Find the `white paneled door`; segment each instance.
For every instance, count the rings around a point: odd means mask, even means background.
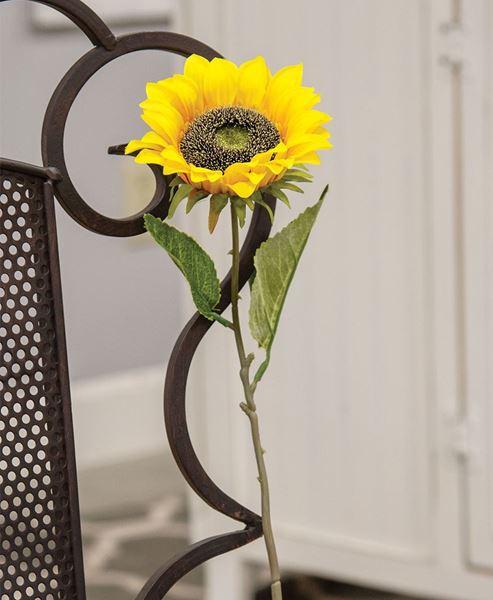
[[[276,216],[279,227],[312,200],[327,181],[332,187],[287,300],[269,372],[257,392],[272,483],[273,511],[283,567],[442,600],[489,600],[493,599],[493,481],[493,364],[492,264],[493,230],[491,192],[492,153],[478,189],[478,161],[464,162],[476,129],[484,130],[485,66],[493,24],[490,0],[337,0],[211,1],[204,13],[204,3],[191,0],[192,34],[203,38],[237,62],[262,53],[273,69],[300,61],[305,64],[305,81],[321,90],[323,110],[331,112],[334,149],[324,157],[306,199],[293,199],[293,212],[281,207]],[[237,372],[232,352],[224,351],[225,334],[214,331],[194,364],[197,380],[191,406],[201,414],[195,443],[207,467],[223,486],[253,509],[259,506],[247,421],[237,408],[241,392],[234,377],[219,385],[226,371]],[[207,600],[248,599],[251,568],[265,563],[261,541],[211,564]],[[215,520],[207,506],[194,509],[196,537],[225,530],[224,520]],[[476,148],[476,158],[486,156],[485,149]],[[493,144],[493,130],[490,122],[489,149]],[[197,222],[197,236],[205,228]]]
[[[465,467],[468,507],[468,556],[473,566],[493,573],[493,39],[493,3],[486,0],[466,4],[465,25],[476,32],[463,82],[464,120],[463,124],[465,180],[464,193],[465,252],[465,354],[467,362],[466,375],[466,420],[469,430],[469,450]]]

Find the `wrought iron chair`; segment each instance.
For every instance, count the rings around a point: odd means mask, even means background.
[[[74,187],[65,163],[63,141],[65,126],[71,106],[85,83],[102,67],[116,58],[135,51],[151,49],[173,52],[185,56],[196,52],[210,59],[220,55],[201,42],[182,35],[162,32],[134,34],[116,38],[102,20],[79,0],[33,0],[54,8],[73,21],[95,46],[70,68],[54,92],[45,115],[42,134],[43,167],[0,158],[0,565],[0,600],[85,600],[85,592],[74,446],[54,205],[55,197],[74,220],[91,231],[110,236],[134,236],[144,232],[142,214],[149,212],[164,219],[167,213],[169,200],[166,178],[155,167],[156,191],[149,205],[140,213],[125,219],[114,219],[101,215],[87,204]],[[263,535],[261,518],[224,493],[207,475],[193,449],[188,431],[185,410],[186,382],[191,360],[198,345],[212,324],[197,313],[185,327],[176,344],[169,362],[164,395],[165,423],[171,449],[184,476],[196,493],[213,508],[245,525],[244,529],[205,540],[167,561],[163,558],[163,566],[149,578],[136,600],[159,600],[190,570],[212,558],[248,543]],[[252,271],[254,250],[270,233],[270,223],[265,211],[255,211],[241,254],[241,286],[246,283]],[[230,304],[229,281],[227,276],[222,285],[221,312]],[[124,146],[115,146],[110,152],[122,155]]]

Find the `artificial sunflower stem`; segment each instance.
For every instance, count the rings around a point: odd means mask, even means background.
[[[246,355],[243,341],[238,307],[239,299],[239,221],[235,208],[231,202],[232,246],[231,296],[232,304],[233,327],[240,365],[240,376],[243,386],[245,401],[241,405],[242,410],[249,418],[261,492],[262,522],[264,537],[269,563],[271,578],[271,600],[282,600],[282,590],[279,564],[271,520],[270,495],[268,479],[264,456],[265,452],[262,446],[261,441],[258,415],[254,397],[255,386],[250,381],[250,366],[254,358],[252,354]]]

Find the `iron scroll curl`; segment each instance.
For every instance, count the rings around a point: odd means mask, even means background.
[[[77,96],[85,84],[97,71],[110,62],[129,53],[144,50],[157,50],[175,53],[186,57],[196,52],[209,59],[221,56],[216,51],[199,41],[184,35],[167,32],[145,32],[116,37],[96,13],[79,0],[27,0],[50,6],[67,16],[86,34],[94,46],[71,67],[54,91],[44,118],[41,143],[44,167],[56,169],[61,175],[53,183],[57,200],[73,219],[85,228],[102,235],[121,237],[138,235],[144,232],[143,216],[146,211],[162,218],[167,216],[169,205],[169,192],[167,181],[159,167],[152,167],[156,181],[155,194],[147,207],[137,214],[123,219],[110,218],[94,210],[80,195],[73,184],[65,162],[64,149],[64,131],[70,110]],[[179,468],[190,486],[210,507],[244,525],[243,529],[212,537],[197,543],[164,564],[152,575],[135,600],[161,600],[180,579],[194,568],[215,557],[243,546],[263,536],[262,518],[225,493],[210,477],[203,467],[193,447],[186,418],[186,388],[190,366],[196,350],[213,323],[196,313],[184,328],[176,343],[168,363],[164,393],[164,412],[166,432],[173,455]],[[253,272],[253,257],[258,246],[270,236],[271,224],[267,211],[257,205],[240,254],[240,289],[245,285]],[[222,295],[217,311],[222,312],[231,304],[231,281],[229,273],[221,283]],[[276,200],[272,197],[264,197],[273,211]],[[115,154],[122,154],[123,145],[109,150]]]

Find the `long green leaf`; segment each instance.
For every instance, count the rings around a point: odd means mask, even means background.
[[[266,351],[266,358],[255,375],[255,382],[259,382],[269,363],[272,346],[287,293],[300,259],[328,189],[326,186],[317,204],[308,208],[282,230],[262,244],[256,252],[254,260],[256,275],[252,287],[249,315],[249,323],[252,336]]]
[[[223,321],[214,310],[220,299],[220,285],[215,266],[211,258],[199,244],[191,237],[150,214],[145,214],[144,219],[146,228],[157,243],[166,250],[170,257],[183,274],[189,283],[194,303],[200,313],[209,320],[216,320]]]

